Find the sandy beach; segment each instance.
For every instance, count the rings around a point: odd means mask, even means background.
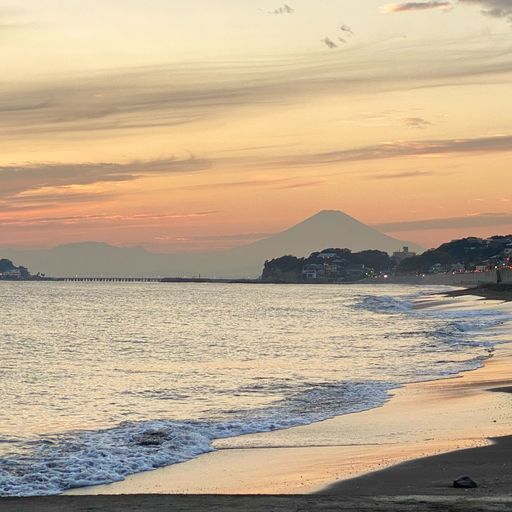
[[[502,326],[500,336],[503,342],[480,369],[442,380],[413,383],[393,391],[391,398],[384,406],[357,414],[350,414],[307,426],[216,441],[214,451],[187,462],[132,476],[117,484],[69,490],[64,497],[0,500],[0,510],[109,510],[195,510],[206,507],[212,510],[315,510],[448,510],[507,510],[512,508],[510,485],[512,478],[512,420],[512,346],[507,343],[509,336],[508,326]],[[462,475],[470,475],[478,484],[478,489],[466,490],[453,489],[452,481]],[[492,301],[491,306],[510,310],[510,303]],[[431,307],[448,307],[439,305],[439,298],[432,298]],[[475,298],[479,308],[486,302]]]
[[[512,384],[512,350],[508,344],[498,346],[494,356],[480,369],[449,379],[409,384],[393,392],[392,398],[385,406],[356,414],[350,414],[312,425],[269,433],[251,435],[215,442],[216,451],[188,462],[152,472],[135,475],[115,484],[76,490],[68,494],[251,494],[340,493],[350,495],[412,495],[467,495],[467,491],[458,492],[450,488],[453,479],[462,474],[468,474],[481,484],[471,495],[504,495],[512,475],[510,465],[496,459],[497,454],[510,453],[510,441],[502,438],[497,445],[493,439],[511,435],[512,414],[510,388]],[[405,472],[407,479],[393,476],[392,471]],[[489,463],[484,465],[480,462],[484,453]],[[503,341],[507,340],[508,332],[503,328]],[[413,467],[399,464],[412,460]],[[501,303],[497,307],[510,308],[510,304]],[[383,472],[373,472],[396,466]],[[341,479],[344,483],[331,485]],[[437,302],[431,307],[440,307]]]

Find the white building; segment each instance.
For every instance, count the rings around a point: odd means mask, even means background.
[[[414,252],[409,251],[409,247],[407,246],[403,246],[402,251],[396,252],[394,252],[392,258],[398,263],[408,258],[418,255]]]

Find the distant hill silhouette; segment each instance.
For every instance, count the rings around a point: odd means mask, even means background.
[[[265,260],[289,254],[297,256],[307,256],[312,252],[328,248],[347,248],[353,251],[376,249],[391,253],[398,250],[404,245],[408,245],[412,251],[422,252],[423,248],[417,245],[392,238],[339,211],[322,211],[287,230],[262,240],[240,247],[228,250],[203,254],[156,254],[139,247],[121,248],[102,243],[86,242],[59,246],[51,249],[31,250],[0,249],[0,257],[12,258],[31,269],[32,273],[41,272],[51,276],[67,277],[72,276],[138,276],[142,277],[171,276],[176,277],[201,275],[205,277],[255,277],[260,276]]]

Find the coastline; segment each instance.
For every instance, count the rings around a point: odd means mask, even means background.
[[[358,477],[366,478],[370,475],[383,475],[387,468],[441,454],[448,457],[460,450],[490,446],[490,439],[511,435],[512,412],[510,406],[511,394],[492,390],[511,386],[512,350],[511,345],[500,345],[493,358],[486,361],[483,367],[447,379],[408,384],[392,392],[392,398],[384,406],[364,412],[342,416],[307,426],[216,441],[214,451],[187,462],[145,473],[134,475],[119,483],[69,491],[67,495],[126,494],[306,494],[321,492],[337,492],[335,483],[341,481],[339,489],[345,495],[344,482]],[[424,474],[417,484],[417,494],[429,493]],[[461,475],[453,474],[435,494],[445,495],[452,480]],[[395,488],[392,493],[397,495],[410,494],[410,488],[401,492]],[[485,486],[490,496],[502,491]],[[348,495],[358,495],[354,486]],[[510,309],[508,303],[498,306]],[[507,339],[506,330],[502,335]]]
[[[70,490],[62,496],[0,499],[0,511],[128,511],[221,509],[237,511],[284,510],[418,511],[432,510],[491,511],[512,509],[512,496],[510,492],[512,449],[512,394],[512,343],[497,345],[494,357],[486,360],[481,368],[440,380],[412,383],[392,391],[390,400],[381,407],[301,427],[216,441],[216,451],[181,464],[131,476],[118,484]],[[479,482],[479,488],[468,491],[452,489],[451,482],[462,474],[467,474]],[[438,296],[422,301],[417,307],[444,307],[450,301],[440,301]],[[482,308],[482,299],[469,297],[466,306]],[[500,338],[505,342],[510,341],[509,326],[500,329]],[[491,302],[489,306],[512,310],[510,303]]]
[[[444,454],[409,461],[378,472],[370,473],[357,478],[336,483],[323,490],[320,494],[330,495],[365,496],[404,496],[418,494],[419,482],[424,482],[421,491],[423,496],[438,496],[455,497],[468,495],[468,490],[451,488],[448,484],[460,475],[471,475],[478,483],[478,487],[470,490],[471,497],[504,496],[511,496],[512,456],[512,435],[492,439],[492,444],[488,446],[460,450]]]
[[[484,299],[491,300],[504,301],[508,302],[512,301],[512,284],[491,284],[487,285],[483,285],[476,287],[459,289],[447,293],[447,297],[476,296]]]

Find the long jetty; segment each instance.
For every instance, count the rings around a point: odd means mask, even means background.
[[[163,280],[161,278],[129,277],[80,277],[65,277],[49,278],[49,280],[54,281],[77,282],[160,282]]]
[[[153,277],[103,277],[93,276],[89,277],[79,276],[72,276],[70,277],[52,277],[38,278],[37,280],[64,282],[101,282],[110,283],[114,282],[125,283],[225,283],[229,284],[238,283],[242,284],[257,283],[262,281],[258,279],[227,279],[201,278]]]

